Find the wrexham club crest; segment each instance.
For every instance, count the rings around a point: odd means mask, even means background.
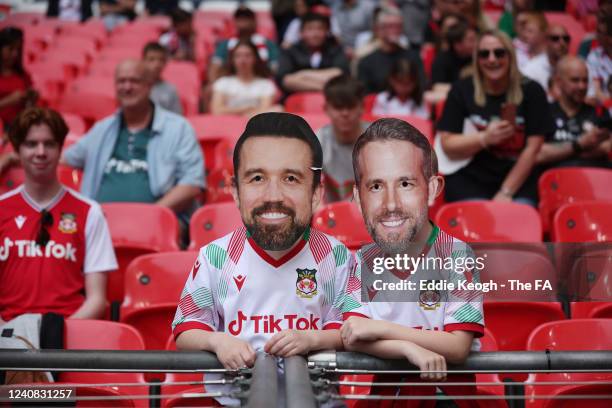
[[[419,294],[419,306],[424,310],[429,311],[436,310],[441,304],[441,296],[440,291],[436,290],[421,290]]]
[[[296,294],[303,298],[311,298],[317,294],[316,269],[300,269],[296,269],[297,274],[296,289]]]

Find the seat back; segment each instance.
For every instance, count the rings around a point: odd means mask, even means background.
[[[612,202],[588,201],[566,204],[560,207],[556,213],[553,220],[552,233],[553,239],[557,242],[612,242],[612,207]]]
[[[356,204],[345,201],[324,205],[313,217],[312,226],[320,231],[335,237],[346,245],[349,249],[353,250],[358,249],[362,246],[373,241],[367,230],[361,214]]]
[[[207,205],[218,203],[234,202],[232,194],[232,186],[231,188],[233,174],[233,170],[225,167],[223,168],[218,168],[211,171],[206,178],[207,185],[204,202]]]
[[[543,173],[538,182],[539,198],[540,198],[539,209],[545,232],[551,228],[551,226],[554,214],[563,204],[575,202],[596,200],[601,201],[612,201],[612,189],[608,188],[612,177],[612,170],[599,168],[568,167],[562,168],[550,169]]]
[[[206,205],[198,209],[193,215],[190,221],[190,232],[191,242],[189,248],[192,250],[197,250],[203,246],[233,231],[242,225],[242,220],[237,205],[233,202],[222,202]]]
[[[285,102],[285,108],[287,112],[299,114],[304,113],[312,113],[323,114],[324,112],[325,98],[322,92],[297,92],[288,96]]]
[[[444,204],[437,212],[435,221],[438,226],[451,235],[467,242],[542,242],[542,228],[538,213],[528,205],[488,201],[470,201]]]
[[[196,251],[177,251],[143,255],[133,260],[129,265],[125,273],[125,296],[121,309],[121,321],[136,328],[143,337],[147,349],[163,350],[171,330],[170,326],[175,313],[178,302],[187,277],[198,255]]]

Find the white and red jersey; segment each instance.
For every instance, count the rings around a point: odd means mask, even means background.
[[[369,279],[362,275],[363,265],[372,265],[373,258],[385,256],[377,245],[371,244],[358,251],[355,266],[351,272],[347,286],[347,295],[343,308],[344,319],[354,316],[361,316],[379,320],[384,320],[412,328],[427,330],[452,331],[462,330],[474,333],[474,341],[471,350],[478,351],[481,343],[476,338],[484,335],[484,319],[482,303],[482,292],[473,290],[457,289],[451,291],[427,290],[420,290],[418,283],[414,292],[406,295],[407,302],[391,295],[392,301],[385,301],[385,295],[389,295],[388,291],[376,291],[371,282],[365,283],[373,276],[371,271]],[[434,258],[447,259],[462,256],[470,256],[471,250],[467,244],[449,235],[434,225],[426,247],[425,258]],[[460,281],[479,282],[479,272],[473,269],[459,272],[455,270],[436,270],[435,274],[446,281],[456,283]],[[419,268],[413,273],[402,276],[397,273],[386,273],[383,281],[397,284],[404,280],[416,282],[430,278],[434,274]],[[367,286],[362,289],[362,283]]]
[[[342,303],[352,257],[346,247],[334,238],[313,229],[308,229],[295,247],[281,259],[274,260],[249,237],[245,227],[243,227],[203,247],[194,266],[189,274],[172,326],[175,337],[186,330],[195,329],[226,332],[248,342],[257,350],[262,350],[265,342],[275,334],[285,329],[310,330],[339,329],[342,322]]]
[[[84,302],[84,273],[111,271],[118,268],[107,224],[99,205],[72,190],[63,187],[45,209],[41,207],[26,193],[24,185],[0,196],[0,316],[6,321],[25,313],[43,313],[52,312],[68,316],[74,313]],[[52,225],[46,227],[49,233],[50,239],[44,248],[35,243],[41,227],[43,209],[49,211],[53,219]]]

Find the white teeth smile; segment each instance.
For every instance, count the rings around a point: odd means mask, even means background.
[[[403,219],[399,219],[401,220],[384,221],[380,222],[386,227],[396,227],[404,223],[405,220]]]
[[[275,212],[271,213],[265,213],[261,214],[261,217],[265,219],[279,219],[287,217],[287,215],[283,213]]]

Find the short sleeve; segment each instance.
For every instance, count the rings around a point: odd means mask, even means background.
[[[208,266],[205,254],[206,246],[200,250],[196,260],[188,275],[186,283],[182,292],[175,316],[172,325],[172,330],[175,340],[180,333],[189,330],[196,329],[208,331],[215,331],[219,329],[219,321],[216,303],[214,299],[212,283],[213,279],[211,270]]]
[[[471,289],[467,284],[480,282],[480,273],[477,269],[465,270],[456,269],[450,272],[449,282],[453,283],[456,289],[449,292],[447,304],[444,316],[444,331],[466,331],[473,332],[475,337],[483,337],[484,330],[483,295],[481,291]],[[463,248],[456,244],[453,253],[453,257],[475,258],[473,251],[466,244]]]
[[[227,82],[227,77],[221,77],[214,82],[212,86],[212,89],[214,92],[227,93],[223,91],[228,87],[229,84]]]
[[[354,316],[371,318],[372,316],[368,303],[362,301],[362,288],[361,271],[362,259],[361,250],[357,254],[349,272],[345,292],[343,297],[342,310],[342,314],[343,320],[347,320],[350,317]]]
[[[204,165],[204,158],[201,150],[198,144],[193,127],[185,120],[181,127],[180,133],[176,135],[180,140],[177,146],[176,156],[178,164],[177,172],[176,176],[177,180],[177,185],[187,185],[196,186],[201,188],[205,188]]]
[[[545,91],[537,82],[530,80],[524,87],[523,103],[525,104],[525,134],[527,137],[535,135],[547,136],[555,131],[554,123]]]
[[[351,254],[345,245],[338,243],[332,248],[333,259],[335,270],[332,277],[334,286],[324,283],[324,290],[334,295],[329,310],[323,320],[323,329],[340,329],[343,320],[342,312],[346,287],[350,271],[354,262]]]
[[[462,96],[461,87],[464,81],[457,81],[452,86],[446,100],[441,118],[437,125],[438,131],[444,131],[454,133],[462,133],[464,121],[468,114],[466,107],[466,102]]]
[[[88,211],[85,230],[85,244],[84,273],[111,271],[118,269],[118,265],[114,251],[108,226],[106,220],[100,207],[97,203],[93,203]]]

